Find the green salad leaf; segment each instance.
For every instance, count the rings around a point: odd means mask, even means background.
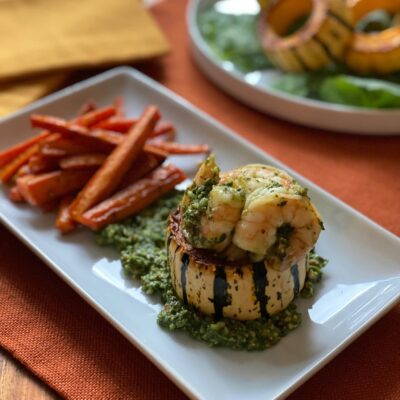
[[[382,80],[366,78],[359,78],[346,75],[341,75],[324,79],[320,87],[319,94],[321,100],[338,104],[348,105],[371,108],[400,108],[400,85]]]
[[[273,84],[273,88],[293,95],[320,100],[331,103],[368,108],[400,108],[400,85],[393,82],[363,77],[359,78],[343,74],[334,74],[314,73],[312,74],[285,74]]]
[[[308,97],[311,91],[308,83],[309,79],[308,75],[304,74],[287,74],[281,78],[274,83],[273,88],[274,88],[287,93],[303,97]]]
[[[242,72],[249,72],[271,68],[272,66],[263,51],[257,35],[257,30],[256,15],[243,15],[223,14],[218,12],[213,8],[209,8],[199,15],[199,25],[201,33],[214,52],[223,60],[230,61]]]
[[[274,89],[297,96],[332,103],[357,107],[385,109],[390,108],[400,108],[400,73],[395,73],[377,78],[369,76],[354,77],[345,65],[339,64],[331,64],[322,70],[308,73],[285,73],[270,86]],[[222,60],[231,61],[240,72],[246,73],[274,68],[263,51],[257,32],[258,16],[246,14],[227,14],[220,12],[214,5],[205,9],[199,16],[198,24],[202,35],[213,52]],[[395,17],[383,10],[376,10],[363,18],[356,27],[357,30],[366,32],[379,31],[395,24]],[[289,34],[295,31],[305,23],[307,16],[295,22],[288,32]]]

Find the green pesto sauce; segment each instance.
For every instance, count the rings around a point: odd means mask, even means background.
[[[277,230],[276,236],[277,238],[275,242],[268,251],[266,257],[269,261],[277,264],[282,262],[286,255],[287,249],[289,245],[291,236],[294,229],[289,223],[284,223],[286,224],[281,225]]]
[[[189,306],[185,306],[175,294],[171,283],[167,261],[167,255],[165,243],[165,234],[168,215],[176,208],[182,196],[182,192],[173,192],[138,215],[122,223],[109,225],[97,235],[97,240],[100,245],[110,245],[116,247],[120,252],[123,269],[127,275],[140,280],[144,292],[148,294],[158,294],[164,306],[158,317],[158,322],[163,328],[173,331],[184,331],[193,338],[204,342],[211,346],[225,347],[237,350],[263,350],[277,343],[280,339],[299,326],[301,322],[301,316],[296,307],[293,303],[285,310],[267,320],[245,321],[238,321],[225,318],[216,322],[212,317],[201,315]],[[310,298],[314,295],[315,285],[322,279],[322,269],[325,265],[326,261],[312,252],[309,257],[309,269],[305,286],[301,293],[302,297]]]
[[[209,201],[209,195],[214,185],[216,185],[219,181],[219,168],[215,162],[214,156],[211,156],[203,162],[198,173],[200,176],[194,180],[190,187],[186,189],[181,205],[182,219],[182,228],[184,236],[189,243],[196,247],[204,247],[205,238],[200,233],[199,228],[201,224],[201,219],[205,214],[207,210]],[[217,243],[223,241],[225,237],[221,237],[214,240]]]

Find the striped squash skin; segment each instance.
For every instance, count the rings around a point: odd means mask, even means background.
[[[356,32],[346,55],[346,63],[352,70],[362,74],[379,74],[383,75],[388,74],[395,73],[400,71],[400,26],[395,17],[391,27],[379,32]],[[400,21],[400,0],[352,0],[352,6],[353,22],[356,23],[367,14],[377,9],[383,9],[396,16]]]
[[[295,33],[286,37],[278,36],[273,29],[268,23],[261,24],[261,38],[264,50],[274,65],[283,71],[292,72],[301,72],[318,70],[334,62],[343,61],[345,52],[351,40],[353,32],[350,13],[348,7],[346,7],[345,0],[313,0],[313,14],[307,23]],[[280,3],[288,3],[298,1],[296,0],[279,0],[274,7],[280,7]],[[261,14],[261,18],[268,21],[269,12],[273,13],[273,7],[265,14]],[[283,15],[276,19],[282,19]]]
[[[198,259],[182,240],[181,236],[176,235],[176,230],[171,229],[171,222],[167,230],[168,234],[167,246],[168,252],[168,261],[172,283],[176,293],[183,302],[194,307],[204,314],[216,316],[216,318],[227,317],[240,320],[253,320],[275,314],[286,308],[299,293],[304,285],[306,274],[306,258],[286,271],[277,271],[269,267],[264,262],[235,266],[227,265],[221,266],[215,263]]]

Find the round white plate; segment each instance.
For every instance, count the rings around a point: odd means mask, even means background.
[[[205,75],[217,85],[234,97],[246,104],[262,112],[276,116],[280,118],[308,126],[346,133],[387,135],[400,135],[400,109],[388,110],[369,109],[331,104],[315,100],[302,98],[275,90],[270,86],[280,73],[274,70],[264,71],[257,71],[245,74],[236,69],[232,63],[221,60],[212,51],[200,33],[197,22],[199,13],[217,0],[191,0],[188,5],[187,16],[187,22],[193,56],[198,65]],[[241,8],[246,7],[254,8],[256,0],[225,0],[236,4],[240,3]]]

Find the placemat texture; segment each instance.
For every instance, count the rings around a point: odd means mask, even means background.
[[[77,399],[167,399],[185,399],[184,395],[143,356],[4,228],[0,226],[0,344],[36,374],[66,398]],[[184,19],[186,0],[174,0],[161,3],[153,11],[170,41],[172,52],[160,62],[142,65],[141,69],[238,132],[242,135],[373,219],[396,234],[400,234],[400,204],[398,197],[400,193],[399,165],[400,143],[398,138],[375,138],[335,134],[299,127],[261,114],[251,110],[222,93],[202,76],[190,59]],[[400,335],[400,307],[397,306],[292,395],[290,400],[305,399],[310,400],[383,399],[396,400],[400,398],[400,348],[398,342]]]

